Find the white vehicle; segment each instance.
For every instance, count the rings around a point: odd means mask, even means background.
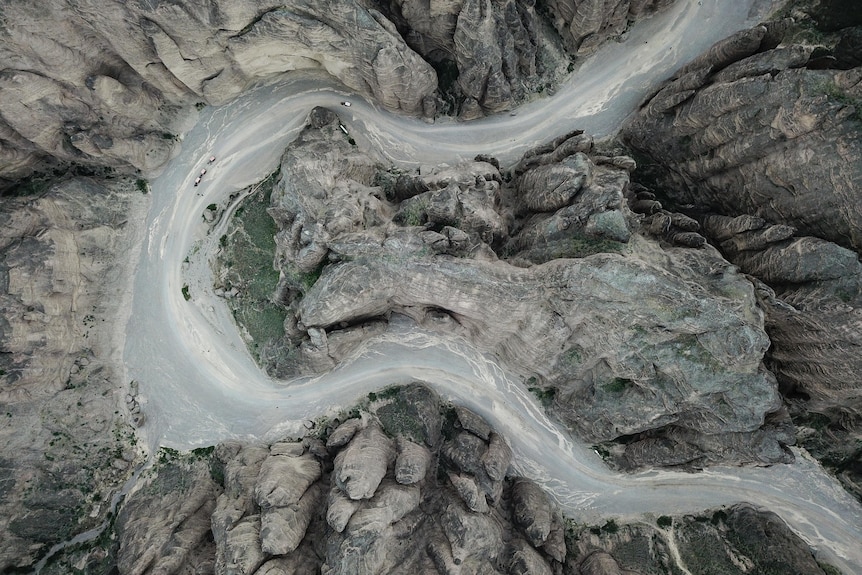
[[[202,176],[206,174],[207,170],[205,168],[201,170],[200,175]]]
[[[216,159],[216,157],[215,156],[211,156],[209,159],[209,163],[213,163]]]
[[[341,104],[342,106],[349,107],[352,105],[350,101],[342,101]]]
[[[196,178],[194,182],[194,186],[197,187],[201,181],[201,177],[200,176]]]

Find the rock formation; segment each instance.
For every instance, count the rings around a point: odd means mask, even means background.
[[[336,574],[416,573],[597,574],[671,572],[708,563],[730,574],[772,570],[823,574],[808,548],[775,515],[744,505],[707,512],[704,516],[661,517],[656,525],[645,524],[586,526],[564,517],[540,486],[527,479],[510,475],[512,455],[503,439],[477,415],[461,407],[442,404],[439,397],[423,385],[413,384],[372,393],[359,409],[342,420],[322,425],[308,436],[264,445],[229,443],[183,456],[168,454],[147,477],[144,486],[131,495],[116,522],[117,544],[114,549],[121,574],[179,573],[264,575],[329,573]],[[212,539],[202,533],[209,515]]]
[[[0,443],[4,445],[0,465],[0,571],[27,566],[56,543],[96,525],[108,510],[110,498],[138,458],[132,424],[142,422],[134,385],[122,380],[121,365],[124,327],[131,277],[128,253],[138,242],[146,201],[131,179],[98,180],[78,178],[56,183],[38,197],[0,199]]]
[[[407,46],[390,21],[375,10],[358,1],[294,2],[288,7],[262,2],[97,2],[86,0],[40,6],[17,3],[4,5],[0,25],[0,54],[4,63],[0,78],[0,99],[3,111],[0,120],[0,177],[12,180],[27,174],[39,160],[131,168],[151,174],[177,152],[179,134],[189,128],[196,104],[222,104],[257,82],[272,80],[291,70],[315,70],[329,74],[347,87],[391,110],[434,117],[435,70]]]
[[[446,0],[418,1],[301,0],[285,5],[258,0],[241,2],[193,0],[189,2],[68,0],[38,6],[17,2],[4,5],[0,17],[0,168],[0,190],[35,170],[48,171],[74,165],[109,166],[128,172],[154,174],[177,153],[183,134],[196,119],[195,108],[223,104],[255,84],[277,81],[290,71],[317,72],[391,111],[434,118],[438,102],[446,102],[444,113],[459,113],[464,120],[510,108],[516,103],[555,84],[567,72],[569,59],[554,30],[536,12],[533,0]],[[552,10],[567,22],[564,34],[574,49],[597,46],[612,31],[649,12],[655,3],[640,1],[609,6],[593,2],[588,10],[592,19],[576,32],[571,6],[552,2]],[[438,93],[438,70],[440,74],[444,94]]]
[[[373,392],[361,407],[343,420],[323,424],[304,439],[286,439],[268,446],[230,442],[183,456],[167,452],[122,509],[116,523],[117,544],[113,550],[121,574],[179,573],[265,575],[296,573],[565,573],[649,573],[709,562],[727,573],[745,573],[747,567],[822,574],[809,549],[774,515],[742,505],[701,516],[663,517],[656,526],[648,524],[585,526],[563,516],[538,484],[509,474],[512,455],[503,439],[475,413],[442,403],[437,395],[420,384]],[[672,544],[680,550],[677,558],[668,551]],[[355,478],[362,485],[355,490],[349,486]]]
[[[858,206],[858,191],[862,185],[862,146],[859,135],[859,120],[852,99],[862,97],[862,67],[843,70],[809,68],[814,51],[811,46],[780,43],[785,22],[774,22],[735,34],[679,70],[642,108],[623,132],[629,143],[665,167],[668,180],[662,191],[678,205],[691,205],[700,212],[711,211],[731,216],[751,214],[774,224],[793,225],[801,234],[819,237],[858,251],[862,248],[862,213]]]
[[[493,1],[485,0],[434,0],[422,2],[414,0],[398,0],[390,3],[391,9],[386,13],[404,32],[406,43],[442,72],[440,81],[455,84],[443,88],[452,92],[463,120],[508,109],[527,95],[537,92],[547,84],[553,84],[565,69],[568,60],[551,28],[542,23],[533,3],[516,0]],[[457,74],[453,81],[447,76],[453,72]]]
[[[550,0],[545,3],[554,25],[571,54],[587,54],[593,51],[601,44],[611,38],[620,36],[634,20],[644,17],[673,3],[674,0]]]
[[[858,27],[834,32],[824,47],[795,42],[811,31],[784,19],[735,34],[681,69],[646,103],[624,131],[629,142],[655,160],[656,193],[699,220],[701,231],[733,263],[756,279],[758,299],[766,314],[766,328],[772,344],[766,362],[776,375],[789,412],[799,427],[799,441],[837,474],[847,488],[860,498],[862,479],[859,448],[862,396],[858,383],[862,286],[859,192],[862,181],[862,134],[859,114],[862,91],[862,68],[844,53],[858,35]],[[825,3],[811,12],[817,21],[853,21],[834,15],[837,5]],[[793,12],[806,27],[805,12]],[[822,29],[832,33],[838,26],[831,25]]]
[[[410,174],[381,172],[376,159],[342,138],[329,111],[313,111],[309,126],[284,155],[270,211],[278,224],[276,265],[283,270],[277,294],[288,310],[285,345],[296,350],[290,363],[273,367],[285,374],[329,370],[363,341],[384,328],[390,313],[406,314],[427,328],[461,336],[502,359],[544,397],[550,410],[588,442],[627,438],[628,464],[700,464],[703,460],[786,461],[792,458],[783,445],[794,441],[781,419],[761,429],[765,416],[781,407],[774,379],[760,363],[768,344],[752,286],[713,250],[663,249],[631,232],[636,220],[623,199],[634,164],[631,158],[596,149],[591,138],[577,132],[527,154],[511,172],[501,173],[492,158]],[[313,270],[316,280],[310,287],[299,280]]]

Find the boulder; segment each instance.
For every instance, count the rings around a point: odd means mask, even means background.
[[[368,499],[372,497],[395,457],[394,442],[384,434],[378,425],[372,424],[357,433],[353,440],[341,451],[336,455],[334,463],[334,475],[336,485],[340,488],[353,500]]]

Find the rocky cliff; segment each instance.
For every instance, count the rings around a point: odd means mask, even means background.
[[[680,206],[703,224],[703,232],[738,268],[760,280],[758,292],[772,346],[767,357],[795,421],[800,424],[800,441],[840,476],[845,485],[859,497],[862,473],[859,448],[862,392],[858,384],[860,339],[859,316],[862,305],[862,281],[859,192],[862,187],[862,70],[846,50],[857,41],[859,28],[826,27],[825,37],[819,22],[854,22],[834,14],[827,2],[807,14],[797,7],[793,14],[799,21],[779,20],[733,35],[682,69],[646,102],[624,131],[629,142],[655,162],[656,191],[668,204]]]
[[[66,0],[47,4],[5,3],[0,12],[0,190],[35,170],[48,171],[72,165],[111,166],[129,172],[156,173],[177,151],[184,133],[196,119],[196,108],[224,103],[256,84],[275,81],[290,71],[319,72],[390,111],[433,118],[440,102],[445,112],[471,118],[503,110],[557,82],[568,69],[569,60],[555,31],[529,0],[434,0],[430,2],[367,0],[294,1],[287,5],[258,0],[240,2],[195,0],[190,2]],[[603,29],[645,14],[652,3],[620,3],[626,6],[592,6],[589,12]],[[603,32],[590,35],[592,47],[607,36]],[[567,14],[572,10],[554,5],[558,13]],[[444,90],[438,92],[438,72]]]
[[[127,253],[135,249],[142,233],[140,221],[149,203],[133,181],[124,178],[100,181],[77,177],[52,186],[36,198],[3,198],[0,207],[0,442],[4,446],[0,460],[0,571],[30,565],[51,546],[99,523],[110,506],[110,498],[138,458],[133,429],[141,420],[133,383],[123,380],[122,349],[132,270]]]
[[[288,7],[268,2],[92,2],[85,0],[39,6],[22,3],[4,4],[0,21],[0,53],[5,66],[0,75],[2,177],[12,179],[25,173],[38,159],[133,168],[148,173],[158,169],[175,153],[179,135],[188,128],[196,105],[224,103],[257,82],[272,80],[290,70],[318,70],[331,75],[342,84],[393,111],[432,116],[436,77],[432,68],[406,45],[392,24],[375,9],[354,0],[319,2],[294,2]]]
[[[571,517],[565,518],[539,485],[511,473],[512,454],[505,440],[480,417],[464,408],[445,404],[429,388],[416,384],[370,394],[359,408],[337,420],[321,423],[305,438],[288,438],[270,445],[229,443],[183,455],[166,449],[125,504],[114,525],[116,536],[75,550],[43,571],[51,575],[76,566],[85,573],[106,573],[113,565],[120,573],[173,575],[182,573],[263,575],[320,573],[357,575],[378,573],[599,574],[674,572],[689,566],[721,568],[723,573],[768,572],[824,573],[806,546],[774,515],[743,505],[708,512],[700,516],[660,517],[656,523],[585,525]]]
[[[588,54],[609,39],[621,36],[634,20],[647,16],[673,3],[673,0],[548,0],[543,4],[550,14],[554,26],[558,31],[570,53],[579,55]]]
[[[640,225],[624,199],[634,161],[611,150],[601,150],[583,133],[570,134],[528,154],[512,171],[501,172],[492,157],[411,174],[382,169],[376,159],[343,137],[333,113],[316,109],[307,128],[285,153],[269,209],[280,229],[276,236],[276,265],[282,270],[276,298],[286,309],[284,355],[269,368],[281,375],[329,370],[367,338],[385,328],[390,313],[405,314],[427,328],[463,338],[499,358],[526,381],[553,413],[591,443],[628,438],[626,464],[700,465],[704,460],[787,461],[791,456],[783,446],[794,439],[781,424],[764,426],[764,417],[782,407],[773,376],[761,364],[768,343],[752,285],[713,250],[661,246],[633,232]]]

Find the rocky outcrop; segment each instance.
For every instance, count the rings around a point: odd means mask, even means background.
[[[620,525],[613,521],[579,530],[569,539],[570,545],[565,572],[595,575],[631,575],[674,572],[680,567],[691,572],[705,572],[734,574],[751,573],[810,573],[814,575],[829,573],[815,559],[811,552],[800,545],[801,540],[774,514],[743,503],[727,508],[710,510],[702,514],[678,517],[660,516],[655,526],[645,523]]]
[[[811,46],[780,44],[783,22],[775,22],[738,33],[721,42],[683,68],[643,105],[640,111],[623,131],[627,141],[665,167],[662,191],[679,206],[687,205],[701,212],[714,212],[732,216],[747,214],[796,228],[800,234],[819,237],[858,251],[862,248],[862,212],[858,208],[862,177],[862,142],[854,99],[862,96],[862,69],[836,70],[807,68],[813,55]]]
[[[482,573],[502,569],[510,554],[529,554],[533,562],[547,570],[565,560],[565,543],[550,535],[552,525],[559,530],[562,520],[540,488],[526,479],[509,480],[508,471],[512,455],[503,438],[492,431],[484,439],[468,430],[489,425],[466,409],[441,406],[440,398],[426,387],[416,385],[386,390],[364,404],[361,417],[324,425],[306,438],[263,446],[234,443],[220,445],[211,456],[199,451],[188,460],[161,462],[145,486],[133,494],[117,520],[121,573],[181,573],[193,568],[206,573],[386,573],[397,567],[414,572],[435,572],[447,565]],[[504,534],[515,528],[530,532],[532,545],[521,540],[511,552]],[[199,518],[209,515],[213,541],[201,536]],[[507,503],[515,490],[518,506],[514,512]],[[150,517],[156,509],[160,519]]]
[[[135,385],[123,380],[122,363],[124,319],[129,300],[129,282],[142,231],[146,198],[128,179],[102,180],[79,178],[56,183],[35,198],[0,198],[0,414],[2,496],[0,500],[0,572],[30,566],[55,544],[98,524],[109,510],[111,496],[139,458],[131,427],[142,422]]]
[[[433,117],[436,76],[431,66],[406,45],[391,22],[376,10],[353,0],[295,2],[289,7],[259,1],[242,3],[197,1],[180,4],[152,2],[61,2],[39,7],[16,3],[3,7],[0,46],[4,68],[0,74],[0,156],[3,160],[0,177],[12,180],[27,174],[39,160],[115,167],[153,173],[177,152],[178,137],[194,118],[195,104],[222,104],[257,82],[272,80],[293,69],[325,72],[352,90],[377,101],[388,110]]]
[[[508,109],[527,95],[537,91],[547,83],[553,83],[565,69],[568,61],[552,31],[541,23],[533,2],[514,0],[493,1],[485,0],[434,0],[424,2],[413,0],[398,0],[388,3],[393,7],[387,14],[402,29],[406,30],[405,39],[412,48],[443,72],[440,80],[454,84],[442,86],[456,98],[461,118],[467,119]],[[452,68],[457,72],[451,81],[448,77]]]
[[[176,455],[165,452],[157,476],[123,507],[116,520],[116,533],[121,544],[117,551],[117,567],[120,573],[134,575],[149,573],[178,573],[184,570],[212,571],[214,548],[211,539],[211,517],[215,508],[216,498],[222,487],[213,480],[208,458],[193,456],[189,462],[180,460]],[[153,510],[164,509],[169,513],[154,515]]]
[[[643,521],[626,526],[610,520],[602,526],[585,526],[575,517],[565,519],[538,483],[510,474],[511,454],[505,440],[477,415],[464,408],[443,404],[434,392],[419,384],[372,392],[359,408],[359,417],[321,424],[303,439],[281,441],[270,446],[230,443],[181,455],[168,452],[146,476],[141,487],[131,495],[117,519],[118,565],[120,573],[178,575],[183,573],[269,575],[293,574],[486,573],[563,575],[679,572],[697,565],[711,565],[723,573],[775,572],[822,573],[809,548],[774,515],[745,505],[709,511],[700,516],[660,517],[656,526]],[[411,453],[430,464],[406,480],[398,475],[398,459],[388,465],[382,479],[355,499],[339,482],[339,459],[352,452],[353,469],[360,476],[376,475],[380,455],[398,444],[400,454]],[[213,538],[204,536],[207,515]]]
[[[648,101],[624,131],[631,144],[651,155],[657,163],[658,194],[699,220],[701,231],[732,263],[758,279],[758,299],[766,314],[766,328],[772,344],[766,361],[777,378],[791,417],[799,426],[799,441],[837,474],[849,490],[860,497],[859,450],[862,393],[856,383],[860,367],[859,309],[862,305],[862,281],[859,192],[862,176],[862,141],[858,114],[862,70],[843,54],[841,47],[852,41],[852,28],[838,35],[834,49],[783,41],[802,36],[790,21],[780,21],[743,31],[720,43],[682,69]],[[812,13],[821,22],[836,5],[825,3]]]
[[[795,236],[795,229],[785,225],[770,224],[758,217],[708,215],[703,217],[705,233],[720,246],[730,260],[763,282],[757,282],[758,299],[766,314],[766,328],[772,344],[766,358],[771,370],[775,373],[792,418],[800,426],[799,435],[801,444],[837,473],[846,487],[858,497],[862,497],[858,464],[860,456],[856,441],[860,436],[862,397],[854,375],[862,368],[859,351],[861,347],[859,318],[862,307],[862,267],[855,252],[818,238]]]
[[[673,3],[674,0],[551,0],[545,3],[554,26],[559,33],[570,53],[582,55],[591,53],[600,45],[609,39],[619,36],[626,31],[631,22],[649,15]]]
[[[658,463],[677,465],[725,458],[774,462],[791,458],[782,445],[793,441],[782,426],[762,428],[765,415],[781,407],[776,383],[760,364],[768,344],[752,286],[711,249],[663,248],[632,233],[638,226],[624,199],[634,161],[611,150],[597,150],[591,138],[580,133],[569,134],[528,154],[511,172],[501,173],[492,158],[395,177],[376,169],[376,159],[343,139],[329,113],[317,111],[298,141],[286,151],[270,209],[279,226],[277,264],[283,269],[278,295],[288,308],[286,343],[297,350],[292,368],[303,372],[329,369],[360,342],[385,326],[389,313],[405,314],[426,327],[465,337],[531,378],[529,385],[541,391],[549,409],[587,441],[597,442],[657,433],[674,446],[669,452],[653,440],[634,445],[636,466],[645,464],[647,452]],[[313,271],[317,280],[309,287],[297,275]]]

